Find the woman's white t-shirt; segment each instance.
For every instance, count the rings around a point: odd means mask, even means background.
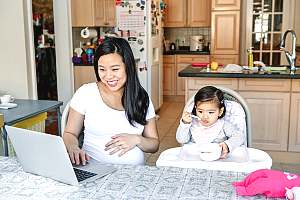
[[[135,123],[136,127],[133,127],[128,121],[125,114],[125,111],[119,111],[111,108],[104,103],[101,96],[96,81],[82,86],[77,90],[72,99],[70,106],[76,111],[84,116],[84,141],[82,149],[92,158],[99,162],[118,164],[124,164],[141,165],[145,164],[145,158],[141,149],[137,146],[120,157],[117,155],[121,153],[121,150],[112,155],[108,154],[114,150],[114,148],[107,151],[104,150],[107,143],[112,140],[111,137],[121,133],[142,135],[145,126]],[[146,120],[156,117],[153,105],[149,97],[149,105]]]

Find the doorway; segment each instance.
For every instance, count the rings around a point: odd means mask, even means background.
[[[35,56],[36,66],[37,91],[39,100],[58,100],[57,91],[57,79],[56,68],[55,45],[54,23],[53,12],[53,0],[32,0],[33,25],[34,35]]]
[[[58,100],[57,89],[57,77],[55,47],[54,21],[53,10],[53,0],[32,0],[33,25],[34,35],[35,58],[36,64],[36,72],[37,88],[38,100]],[[47,118],[45,122],[45,132],[53,134],[57,134],[57,123],[58,119],[56,109],[54,109],[47,112]]]

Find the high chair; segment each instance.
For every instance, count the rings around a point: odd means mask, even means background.
[[[246,143],[242,146],[237,148],[233,151],[229,153],[227,159],[218,159],[217,161],[207,162],[200,159],[197,148],[195,143],[180,144],[180,147],[168,149],[162,152],[157,160],[156,165],[159,166],[172,166],[186,168],[194,168],[207,169],[231,171],[247,172],[251,173],[253,171],[260,169],[271,169],[272,163],[271,157],[265,152],[261,150],[252,148],[252,140],[251,117],[250,110],[245,100],[236,92],[228,88],[220,86],[214,86],[224,92],[226,111],[224,119],[230,122],[240,130],[244,132],[246,139]],[[183,112],[186,111],[191,112],[194,105],[194,94],[187,102],[184,108]]]

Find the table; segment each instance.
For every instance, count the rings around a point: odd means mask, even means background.
[[[60,110],[60,106],[64,103],[61,101],[39,100],[37,100],[36,100],[15,99],[14,102],[18,105],[17,107],[5,110],[4,109],[0,109],[0,114],[4,114],[4,125],[11,125],[30,118],[48,111],[52,109],[56,109],[57,110],[58,120],[58,129],[60,137],[61,135],[61,128],[60,115],[61,117]],[[7,135],[5,127],[3,127],[3,134],[1,130],[0,132],[3,139],[4,140],[4,144],[5,156],[8,156]]]
[[[262,199],[266,200],[274,198],[268,198],[264,195],[257,195],[250,197],[246,197],[238,196],[235,191],[235,187],[231,185],[232,182],[244,180],[248,173],[228,171],[209,170],[201,169],[188,169],[172,167],[160,167],[140,165],[122,165],[102,164],[116,167],[117,171],[98,179],[78,187],[68,185],[43,177],[24,172],[16,157],[6,157],[0,156],[0,199],[98,199],[137,199],[152,200],[165,199],[190,200],[194,199],[201,200],[217,200]],[[276,198],[277,199],[286,199],[284,198]]]

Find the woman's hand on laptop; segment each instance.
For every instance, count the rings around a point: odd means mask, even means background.
[[[78,148],[79,149],[76,149],[69,151],[69,156],[71,160],[71,161],[74,165],[76,163],[78,166],[80,163],[80,159],[83,166],[84,165],[86,164],[86,161],[89,161],[89,157],[87,153],[83,150]]]

